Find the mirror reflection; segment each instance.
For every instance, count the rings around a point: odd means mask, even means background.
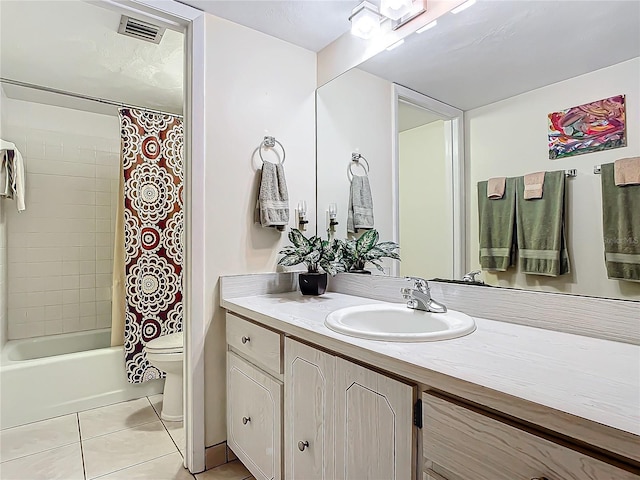
[[[337,204],[336,238],[346,238],[350,188],[349,167],[358,175],[367,175],[371,190],[374,224],[382,239],[400,243],[402,262],[397,268],[389,264],[389,274],[460,279],[467,272],[480,269],[478,183],[496,177],[518,178],[530,173],[576,170],[576,176],[564,181],[564,227],[571,271],[555,277],[522,272],[519,263],[503,272],[483,271],[479,278],[487,284],[604,297],[640,300],[640,282],[608,278],[604,257],[603,216],[613,214],[602,209],[601,176],[594,174],[593,167],[640,155],[640,40],[637,33],[638,3],[613,1],[603,5],[589,2],[589,9],[575,9],[576,2],[554,2],[552,9],[544,2],[494,2],[484,1],[457,15],[448,14],[438,19],[438,26],[408,37],[402,47],[381,53],[317,89],[317,133],[318,229],[327,228],[329,203]],[[617,95],[626,95],[626,146],[587,154],[549,159],[548,114]],[[451,132],[451,118],[394,96],[394,83],[464,111],[463,155],[464,176],[459,188],[455,177],[458,167],[444,135]],[[352,162],[352,153],[364,155],[370,167],[367,174],[361,162]],[[569,25],[589,25],[590,35],[584,35]],[[565,26],[561,46],[556,42],[559,24]]]

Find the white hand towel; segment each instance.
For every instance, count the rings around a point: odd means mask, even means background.
[[[285,178],[283,165],[264,161],[263,165],[258,199],[260,212],[260,222],[263,227],[274,227],[280,231],[284,231],[289,221],[289,213],[288,192]]]
[[[15,145],[11,142],[0,139],[0,150],[10,150],[14,151],[12,164],[8,170],[11,174],[10,183],[11,183],[10,188],[17,205],[17,209],[20,213],[25,210],[25,192],[26,184],[24,159]]]
[[[373,201],[368,176],[353,175],[351,182],[348,208],[347,229],[348,233],[357,233],[359,229],[370,229],[374,228]]]

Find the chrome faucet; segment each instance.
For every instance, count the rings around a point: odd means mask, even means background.
[[[432,299],[427,281],[421,278],[415,277],[406,277],[407,280],[414,282],[414,288],[401,288],[401,293],[404,299],[407,300],[407,307],[418,310],[435,313],[446,313],[447,309],[446,306]]]
[[[473,271],[468,273],[463,276],[462,280],[465,282],[473,282],[484,283],[474,278],[482,272],[478,269],[477,271]]]

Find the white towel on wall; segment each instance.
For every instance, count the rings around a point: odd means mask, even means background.
[[[24,160],[21,154],[15,145],[11,142],[0,139],[0,151],[12,150],[14,152],[11,166],[6,163],[10,156],[4,153],[2,156],[3,163],[0,174],[0,182],[7,182],[3,185],[0,185],[0,192],[8,197],[12,196],[16,201],[18,212],[24,211],[26,207],[25,202],[25,169]],[[6,194],[10,192],[10,195]]]

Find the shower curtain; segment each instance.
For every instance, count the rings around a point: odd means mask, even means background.
[[[182,120],[172,115],[152,113],[142,110],[122,108],[120,112],[122,143],[121,155],[122,177],[120,181],[120,203],[117,216],[112,311],[112,345],[123,341],[128,381],[132,383],[139,383],[164,376],[162,372],[149,364],[143,350],[146,343],[160,336],[182,331],[183,303],[183,228],[184,222],[183,199],[183,155],[184,133]]]

